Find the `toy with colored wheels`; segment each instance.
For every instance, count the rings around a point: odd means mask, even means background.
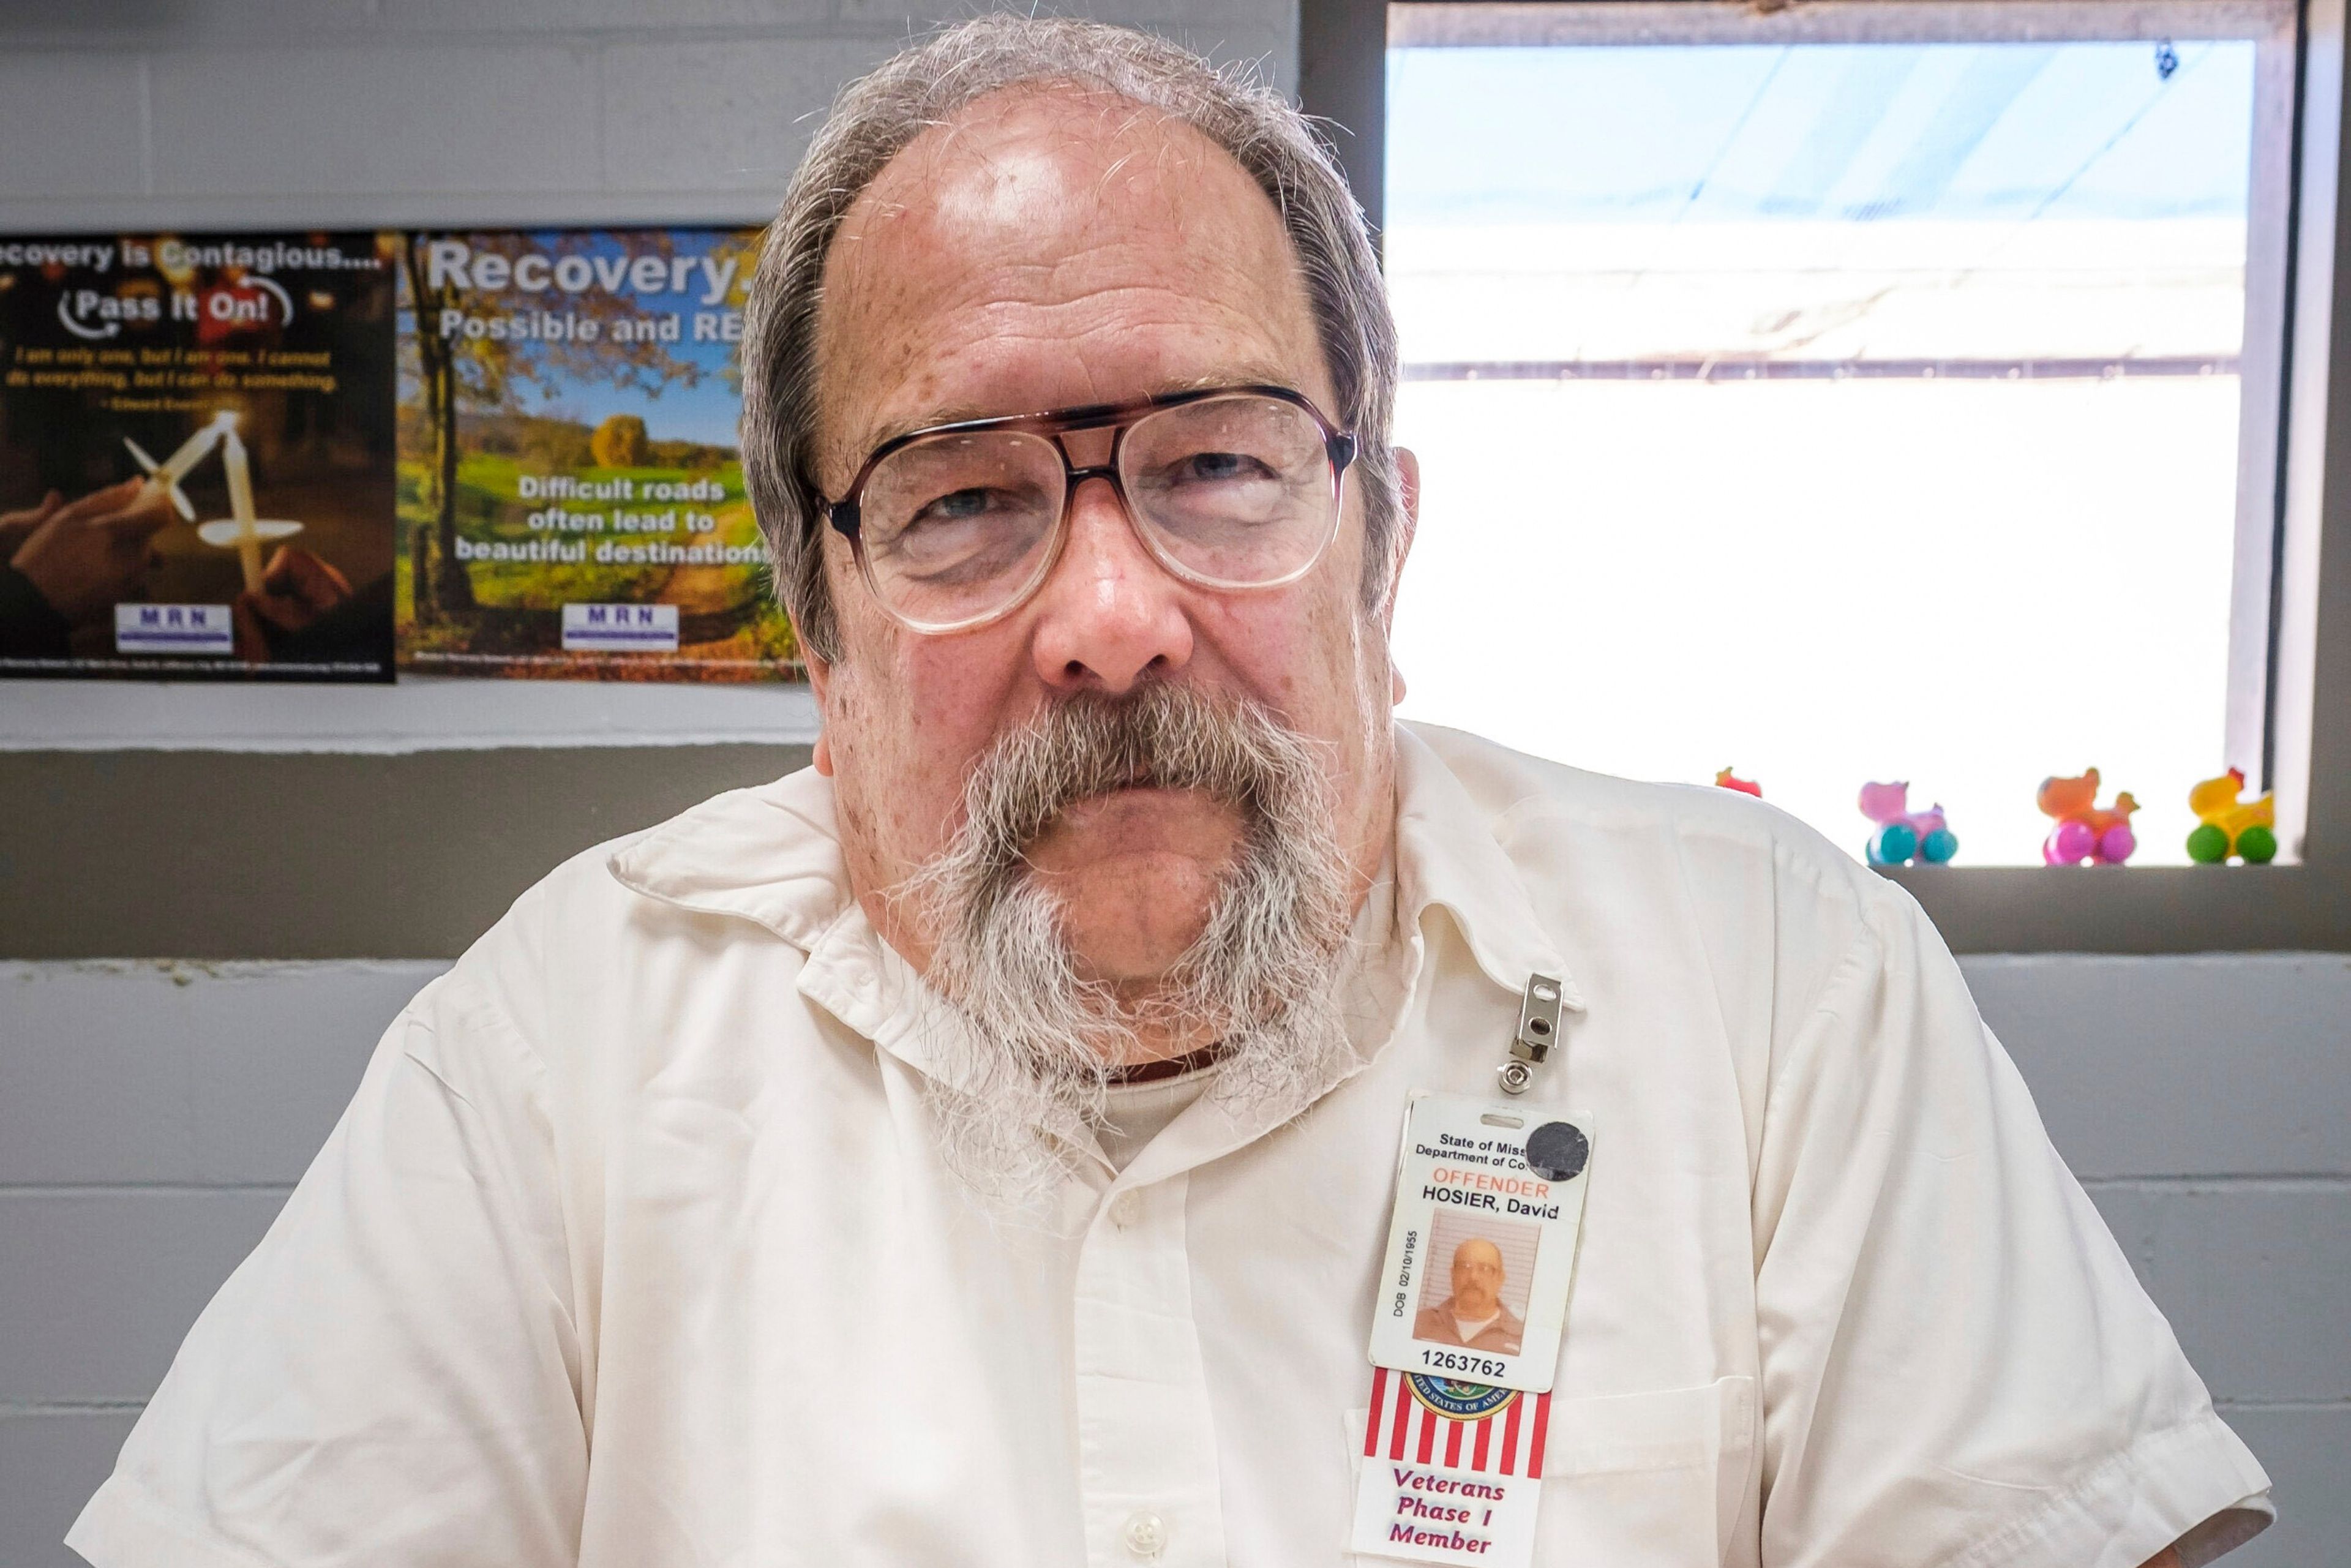
[[[2189,803],[2199,821],[2186,841],[2189,859],[2199,864],[2223,864],[2234,856],[2248,864],[2266,863],[2275,857],[2278,846],[2274,831],[2273,795],[2266,792],[2252,801],[2241,800],[2245,779],[2241,769],[2232,768],[2223,775],[2199,782],[2189,792]]]
[[[1943,808],[1938,804],[1924,811],[1911,812],[1907,808],[1907,782],[1864,784],[1857,799],[1860,811],[1878,827],[1865,846],[1865,860],[1873,865],[1908,864],[1939,865],[1949,862],[1956,853],[1959,842],[1949,827]]]
[[[2128,821],[2137,806],[2130,792],[2118,792],[2111,805],[2102,808],[2095,804],[2101,777],[2094,767],[2080,776],[2044,779],[2036,798],[2040,810],[2056,821],[2043,847],[2046,864],[2123,864],[2136,849],[2137,840]]]

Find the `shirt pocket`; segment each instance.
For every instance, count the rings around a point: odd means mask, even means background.
[[[1755,1448],[1755,1380],[1741,1375],[1687,1388],[1552,1401],[1543,1462],[1543,1485],[1536,1531],[1538,1563],[1606,1564],[1610,1568],[1703,1568],[1724,1562],[1746,1510]]]

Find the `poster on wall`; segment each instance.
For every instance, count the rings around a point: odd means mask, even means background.
[[[402,667],[420,672],[543,678],[742,682],[799,676],[794,633],[778,604],[745,486],[737,445],[742,314],[760,235],[755,229],[640,229],[422,233],[406,235],[400,271],[398,625]]]
[[[361,682],[392,680],[395,235],[345,233],[0,237],[0,676]]]

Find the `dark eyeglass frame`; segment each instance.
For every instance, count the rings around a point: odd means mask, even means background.
[[[1281,586],[1310,571],[1328,547],[1328,536],[1302,566],[1282,578],[1263,584],[1235,584],[1207,578],[1173,560],[1138,523],[1119,472],[1119,461],[1128,430],[1142,419],[1165,410],[1215,399],[1254,395],[1290,404],[1307,414],[1320,430],[1331,468],[1334,532],[1343,499],[1343,475],[1360,453],[1356,434],[1340,429],[1305,394],[1280,385],[1247,383],[1175,392],[1131,402],[955,422],[908,432],[880,444],[865,459],[842,499],[827,504],[824,513],[831,527],[849,540],[869,589],[886,612],[919,632],[942,633],[984,625],[1020,607],[1050,574],[1065,541],[1077,491],[1087,479],[1105,479],[1151,555],[1180,580],[1232,592]],[[881,463],[905,447],[935,437],[1014,431],[1050,438],[1065,469],[1065,489],[1052,547],[1036,579],[1001,609],[967,622],[935,626],[911,621],[892,606],[875,584],[862,538],[862,498],[868,482]],[[1102,465],[1078,465],[1061,435],[1099,429],[1113,430],[1112,446]]]

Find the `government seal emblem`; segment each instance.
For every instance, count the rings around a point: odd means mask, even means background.
[[[1405,1380],[1415,1399],[1434,1414],[1454,1420],[1479,1420],[1502,1411],[1519,1397],[1519,1390],[1407,1373]]]

